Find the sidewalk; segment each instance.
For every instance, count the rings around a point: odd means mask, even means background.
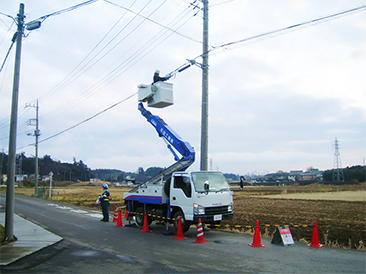
[[[40,250],[46,247],[54,244],[62,240],[62,238],[25,219],[18,216],[19,215],[14,214],[14,236],[17,237],[17,241],[4,246],[0,246],[0,265],[4,266],[24,257]],[[0,206],[0,224],[5,227],[5,209]]]

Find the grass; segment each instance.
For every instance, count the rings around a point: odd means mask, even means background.
[[[3,245],[3,240],[5,237],[5,229],[1,224],[0,226],[0,236],[1,242],[0,240],[0,245]]]

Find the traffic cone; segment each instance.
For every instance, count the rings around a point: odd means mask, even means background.
[[[120,209],[118,212],[117,224],[114,226],[119,227],[123,227],[124,226],[122,222],[122,218],[121,211]]]
[[[317,223],[315,220],[314,222],[312,235],[312,239],[310,244],[307,245],[310,247],[320,248],[324,246],[320,244],[319,245],[318,231],[317,227]]]
[[[252,244],[249,244],[249,246],[254,247],[265,247],[265,246],[261,244],[260,231],[259,225],[259,221],[257,219],[256,223],[254,235],[253,242]]]
[[[188,238],[184,237],[182,229],[181,216],[179,216],[178,221],[177,236],[172,239],[181,240],[186,239]]]
[[[147,232],[151,232],[151,230],[149,228],[147,217],[146,211],[144,214],[143,227],[143,229],[139,231],[144,233]]]
[[[113,222],[117,222],[118,218],[118,208],[119,207],[115,206],[115,210],[114,215]]]
[[[127,219],[129,215],[129,213],[127,209],[125,212],[124,218]]]
[[[204,235],[202,225],[201,218],[199,218],[199,221],[197,229],[197,237],[196,241],[193,241],[193,243],[204,244],[202,243],[210,242],[204,239]]]

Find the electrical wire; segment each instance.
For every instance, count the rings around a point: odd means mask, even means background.
[[[324,22],[336,19],[339,17],[349,15],[352,13],[360,11],[366,9],[366,5],[362,6],[358,7],[322,17],[287,27],[275,30],[261,34],[231,42],[227,43],[221,45],[216,47],[212,47],[208,51],[203,53],[192,59],[187,62],[171,72],[167,75],[173,76],[182,71],[188,68],[193,65],[201,65],[196,60],[203,57],[206,54],[213,54],[211,53],[220,49],[227,49],[232,46],[240,44],[249,43],[254,43],[258,41],[275,37],[297,29],[317,24],[324,23]]]
[[[72,99],[70,104],[66,105],[59,109],[57,113],[53,111],[53,112],[48,115],[45,115],[42,117],[48,119],[52,117],[58,116],[67,110],[78,104],[82,101],[90,97],[94,93],[98,91],[102,88],[101,84],[107,81],[109,83],[125,72],[126,70],[118,74],[116,74],[129,64],[131,68],[131,66],[136,64],[137,60],[131,65],[130,65],[132,61],[142,54],[147,48],[152,47],[158,47],[151,40],[155,39],[156,42],[160,36],[155,35],[152,39],[145,43],[145,45],[140,48],[136,49],[136,44],[131,46],[130,49],[135,49],[135,53],[129,55],[129,56],[126,60],[111,71],[106,72],[104,77],[96,83],[92,85],[92,86],[88,88],[82,93],[78,95],[79,99]],[[142,22],[126,35],[127,37],[134,32],[145,20]],[[102,59],[105,55],[111,51],[109,51],[101,57]],[[125,51],[125,55],[128,55],[128,51]],[[150,17],[156,10],[149,15]],[[101,59],[99,59],[95,62],[97,62]],[[142,60],[140,58],[138,61]],[[123,41],[121,40],[119,43]]]
[[[75,10],[84,6],[92,4],[100,0],[90,0],[85,2],[84,2],[71,7],[60,10],[47,15],[45,15],[26,24],[26,25],[34,22],[35,21],[39,21],[44,22],[47,18],[58,15]]]
[[[140,14],[137,14],[140,16],[144,18],[144,19],[149,21],[160,26],[161,27],[165,28],[179,35],[196,43],[202,44],[202,41],[197,40],[190,37],[186,35],[180,33],[175,30],[172,29],[157,22],[151,19]],[[126,8],[120,5],[116,4],[109,0],[103,0],[103,1],[115,6],[120,7],[118,8],[126,9]],[[137,13],[132,10],[127,10],[130,11],[130,12],[135,14]]]
[[[217,50],[238,44],[242,44],[242,43],[261,38],[275,34],[284,32],[289,30],[293,30],[298,28],[308,26],[306,25],[316,24],[331,20],[341,16],[347,15],[353,12],[360,11],[366,8],[366,5],[348,10],[316,19],[287,27],[272,31],[262,34],[243,39],[227,43],[211,49],[204,53],[198,56],[192,60],[188,60],[188,63],[184,64],[177,69],[170,73],[173,74],[180,72],[184,70],[192,65],[196,64],[195,60],[201,57],[205,54],[207,54]],[[42,140],[42,142],[50,139],[55,137],[84,123],[90,120],[123,102],[137,94],[137,92],[127,98],[98,113],[95,115],[73,126],[63,131]],[[103,0],[109,2],[111,1]]]
[[[110,109],[114,107],[132,97],[136,95],[138,93],[136,93],[123,100],[102,111],[83,121],[67,129],[49,137],[40,141],[41,142],[45,141],[58,136],[65,132],[74,128],[96,117]],[[115,76],[115,74],[107,74],[110,76],[112,75],[114,79],[119,76]],[[188,20],[184,22],[178,27],[179,28],[185,24]],[[144,53],[146,54],[139,59],[139,60],[141,59],[149,53],[150,51],[146,53]],[[20,149],[35,144],[32,144],[19,148]],[[151,45],[153,44],[148,42],[145,43]],[[170,34],[168,37],[172,35],[174,33],[170,33]],[[166,33],[168,30],[163,31]],[[164,40],[168,38],[166,36],[166,38]]]
[[[72,129],[76,128],[76,127],[85,123],[89,121],[107,111],[115,107],[133,97],[137,94],[137,92],[120,101],[103,110],[92,116],[70,127],[58,133],[41,140],[37,143],[41,143],[47,141],[56,137]],[[16,149],[19,150],[29,146],[33,146],[36,144],[34,143]]]
[[[292,31],[298,28],[303,27],[309,26],[313,24],[318,24],[331,20],[333,20],[339,17],[343,16],[366,9],[366,5],[365,5],[358,7],[347,10],[330,15],[315,19],[283,28],[264,33],[262,34],[239,40],[230,42],[225,44],[223,44],[217,47],[214,47],[201,55],[195,58],[201,57],[205,54],[206,54],[210,53],[219,49],[226,48],[237,44],[241,44],[249,41],[266,37],[275,34],[281,35],[283,32],[283,34],[288,31]]]
[[[185,23],[181,24],[181,26],[178,27],[178,28],[182,26],[184,24]],[[187,19],[186,23],[188,21]],[[167,29],[166,31],[168,31]],[[150,45],[152,45],[151,43]],[[115,75],[115,73],[113,74]],[[117,77],[113,77],[115,78]],[[165,39],[164,38],[164,40],[165,40]],[[147,44],[147,43],[146,42],[146,44]],[[145,53],[145,55],[146,55],[146,54]],[[141,59],[141,58],[140,57],[140,59]]]
[[[55,93],[68,85],[75,80],[83,73],[89,69],[96,64],[96,62],[87,69],[82,72],[80,70],[84,68],[93,60],[120,34],[125,27],[106,44],[108,45],[105,46],[99,51],[88,61],[87,62],[86,61],[88,57],[92,55],[92,54],[98,47],[106,38],[112,31],[112,30],[116,28],[118,24],[124,17],[128,11],[125,11],[125,12],[104,36],[94,47],[83,59],[64,79],[48,92],[38,98],[38,99],[43,100],[47,99],[49,97]],[[135,4],[137,0],[136,0],[131,4],[130,8]],[[82,65],[85,61],[87,63],[82,66]]]
[[[10,52],[16,40],[16,34],[17,36],[16,32],[13,37],[12,42],[5,57],[3,62],[0,68],[0,72],[1,72],[6,62]]]

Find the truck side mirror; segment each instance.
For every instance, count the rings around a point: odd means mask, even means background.
[[[208,194],[209,190],[209,185],[210,185],[209,181],[205,181],[204,184],[204,191],[206,192],[206,196]]]

